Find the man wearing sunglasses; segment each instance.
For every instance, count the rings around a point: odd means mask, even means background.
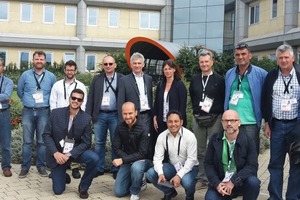
[[[262,118],[261,105],[261,96],[262,88],[267,72],[263,69],[250,63],[252,55],[248,46],[246,43],[239,43],[235,48],[234,54],[235,58],[236,66],[228,70],[226,74],[225,83],[225,95],[224,110],[232,109],[238,111],[241,121],[240,130],[250,136],[254,140],[256,148],[257,156],[259,155],[259,143],[260,141],[259,136]]]
[[[85,164],[85,170],[78,187],[79,197],[85,199],[89,197],[88,190],[97,172],[97,165],[99,161],[97,154],[90,150],[91,146],[91,136],[92,132],[91,125],[91,117],[80,108],[84,99],[84,92],[80,89],[74,89],[71,93],[69,99],[69,106],[61,108],[54,109],[51,113],[43,134],[43,138],[46,148],[46,159],[47,165],[51,168],[52,180],[52,186],[53,192],[57,195],[64,193],[66,183],[69,183],[70,177],[66,172],[69,162],[75,162]]]
[[[116,126],[117,126],[118,120],[117,103],[116,105],[117,100],[119,84],[119,80],[123,75],[119,73],[115,72],[117,65],[114,58],[108,55],[103,58],[102,65],[104,72],[99,74],[95,76],[90,86],[86,108],[86,112],[92,116],[92,121],[94,125],[95,143],[95,150],[100,160],[97,167],[97,172],[96,176],[104,175],[106,145],[107,137],[107,133],[109,129],[109,131],[111,144],[113,144],[113,140]],[[112,165],[111,167],[111,171],[113,174],[114,179],[117,174],[118,168]],[[113,161],[116,157],[113,149],[111,149],[111,158]]]
[[[260,188],[260,182],[257,177],[258,163],[254,141],[246,134],[239,129],[241,122],[238,113],[233,110],[226,110],[222,117],[222,124],[224,131],[213,134],[209,141],[204,162],[205,171],[210,184],[205,196],[205,200],[225,200],[233,198],[237,196],[243,196],[243,199],[252,200],[256,200],[259,194]]]
[[[77,78],[75,78],[77,71],[77,63],[72,60],[70,60],[65,63],[65,67],[64,71],[65,75],[65,78],[56,82],[53,86],[51,90],[50,99],[50,110],[52,110],[56,108],[64,107],[69,105],[69,100],[70,94],[74,89],[78,88],[82,90],[84,92],[85,96],[84,100],[81,106],[81,110],[85,110],[86,99],[86,94],[87,94],[85,85],[81,82],[75,79]],[[75,163],[71,163],[72,174],[73,178],[78,179],[82,176],[81,175],[79,171],[79,165]]]

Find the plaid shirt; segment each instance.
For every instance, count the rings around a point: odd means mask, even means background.
[[[300,98],[300,88],[296,75],[295,69],[293,68],[288,76],[283,76],[283,75],[279,69],[278,77],[274,85],[273,84],[272,105],[272,109],[273,117],[279,119],[287,120],[291,120],[297,118]],[[296,98],[297,102],[291,104],[291,111],[282,111],[281,108],[282,100],[285,99],[289,99],[291,100]],[[285,92],[285,84],[288,85],[288,92]]]

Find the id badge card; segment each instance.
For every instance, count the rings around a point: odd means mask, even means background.
[[[177,173],[183,166],[181,163],[182,162],[179,162],[174,165],[174,166],[176,170]]]
[[[209,113],[211,108],[213,104],[213,99],[210,98],[206,96],[202,104],[201,109],[202,110],[207,113]]]
[[[34,92],[33,95],[32,95],[35,100],[35,103],[39,104],[37,103],[43,103],[43,91],[42,90],[38,90]]]
[[[101,104],[103,106],[109,106],[110,100],[110,96],[103,96]]]
[[[222,182],[229,182],[234,173],[235,172],[232,172],[226,171],[224,179],[223,178]]]
[[[73,149],[75,142],[75,140],[73,139],[66,139],[64,145],[63,152],[64,154],[68,153]]]
[[[292,100],[290,99],[281,99],[281,103],[280,107],[282,112],[290,112],[292,109]]]
[[[2,103],[0,103],[0,109],[2,109]]]
[[[140,98],[141,110],[148,110],[149,108],[148,104],[148,100],[146,96],[142,97],[144,98]]]
[[[237,105],[240,98],[243,98],[243,93],[239,91],[234,91],[234,92],[229,103],[232,105],[236,106]]]

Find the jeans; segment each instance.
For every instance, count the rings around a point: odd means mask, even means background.
[[[200,127],[197,122],[195,118],[193,116],[192,128],[194,133],[197,140],[197,150],[198,154],[197,154],[199,165],[199,170],[198,174],[196,178],[199,182],[203,183],[207,183],[208,181],[205,173],[204,166],[204,159],[206,152],[207,145],[208,141],[210,138],[214,133],[220,132],[223,130],[221,122],[221,115],[219,115],[216,121],[213,126],[207,128],[205,127]]]
[[[296,125],[296,122],[287,122],[289,123],[273,120],[271,129],[270,148],[270,160],[268,168],[270,175],[270,179],[268,187],[269,194],[270,196],[270,200],[282,200],[283,178],[283,174],[284,166],[286,155],[289,149],[290,144],[293,137],[292,131]],[[300,168],[296,166],[290,161],[290,166],[288,182],[286,196],[286,200],[295,200],[300,198],[300,192],[299,188],[300,182]]]
[[[87,150],[82,154],[75,159],[71,158],[68,162],[62,165],[57,165],[56,167],[52,168],[51,167],[52,180],[52,184],[53,192],[57,195],[61,194],[64,192],[66,183],[65,184],[66,178],[66,171],[69,164],[69,162],[74,162],[78,163],[85,164],[85,170],[80,182],[79,187],[80,185],[81,190],[85,191],[89,191],[88,190],[97,172],[97,165],[99,161],[97,154],[90,150]]]
[[[231,196],[225,195],[227,196],[222,196],[216,189],[210,186],[209,187],[205,195],[205,200],[231,200],[232,198],[233,195],[234,197],[237,193],[238,196],[243,196],[243,200],[256,200],[259,194],[260,188],[260,182],[258,178],[254,176],[250,176],[243,182],[243,186],[238,187],[234,187],[233,191]]]
[[[258,128],[257,124],[252,124],[254,125],[241,125],[239,128],[239,132],[241,132],[245,133],[251,138],[252,138],[256,146],[257,157],[259,155],[260,143],[260,128]]]
[[[196,182],[195,179],[197,175],[198,171],[198,166],[194,166],[192,170],[183,176],[181,180],[181,184],[185,190],[186,194],[186,199],[194,199],[195,187]],[[158,175],[152,166],[147,172],[147,179],[157,188],[163,192],[164,192],[164,195],[171,195],[173,191],[173,188],[169,188],[164,186],[161,186],[157,184],[158,179]],[[164,175],[167,180],[171,180],[176,174],[177,173],[175,168],[172,164],[168,163],[163,163],[163,169]]]
[[[36,148],[36,165],[37,169],[40,169],[45,167],[45,147],[42,136],[43,131],[48,119],[50,113],[50,109],[33,110],[25,108],[24,108],[22,112],[23,137],[22,154],[22,156],[23,162],[21,167],[23,171],[24,170],[28,171],[30,169],[32,157],[32,149],[34,138],[34,133],[36,133],[36,139],[37,143]]]
[[[1,163],[2,170],[9,169],[11,169],[11,126],[10,111],[8,108],[6,111],[0,112],[0,140],[1,148],[2,152]]]
[[[110,134],[111,150],[111,158],[113,161],[116,157],[115,153],[112,147],[113,147],[113,143],[115,134],[115,130],[118,123],[118,116],[117,112],[105,113],[103,112],[98,115],[98,118],[94,125],[95,143],[95,151],[99,157],[99,162],[97,167],[97,171],[100,172],[104,172],[105,164],[106,140],[107,142],[107,131],[108,129]],[[112,165],[111,167],[111,171],[113,172],[118,171],[118,168]]]
[[[119,169],[115,182],[114,188],[114,192],[117,197],[121,197],[125,196],[129,193],[134,195],[138,195],[140,192],[141,187],[144,174],[150,167],[152,163],[150,160],[144,159],[146,160],[138,160],[131,164],[122,164]]]

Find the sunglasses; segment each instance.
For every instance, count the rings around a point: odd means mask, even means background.
[[[236,49],[246,49],[244,48],[248,49],[248,45],[245,43],[240,43],[236,45],[235,48]]]
[[[78,102],[82,102],[83,100],[83,99],[71,96],[71,98],[73,101],[77,100]]]
[[[111,66],[115,63],[103,63],[104,66]]]

